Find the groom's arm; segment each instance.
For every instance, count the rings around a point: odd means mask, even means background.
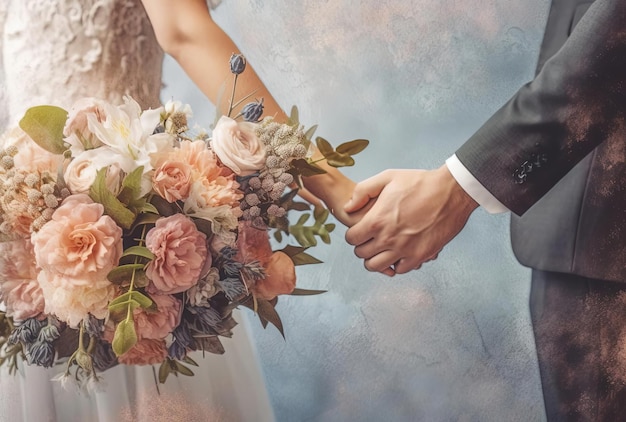
[[[613,136],[623,137],[626,125],[626,0],[597,0],[580,22],[566,43],[545,65],[534,81],[525,86],[458,150],[456,155],[471,174],[505,207],[521,215],[537,201],[573,167],[598,145]],[[389,171],[358,184],[347,210],[352,212],[368,199],[378,197],[378,201],[360,222],[346,232],[346,240],[356,246],[355,254],[364,259],[366,268],[390,274],[389,266],[399,273],[409,272],[435,256],[462,228],[476,205],[454,178],[447,167],[431,171]]]
[[[456,153],[459,160],[481,184],[509,209],[518,214],[522,214],[543,196],[573,167],[598,145],[613,136],[624,137],[626,109],[626,2],[622,0],[597,0],[590,8],[559,52],[546,62],[541,71],[533,81],[525,86],[469,139]]]

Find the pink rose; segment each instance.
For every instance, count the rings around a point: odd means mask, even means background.
[[[101,123],[105,121],[107,116],[105,111],[104,102],[95,98],[82,98],[75,102],[71,108],[64,129],[65,141],[71,145],[72,155],[75,156],[85,150],[100,147],[102,143],[88,126],[88,116],[93,115],[96,121]]]
[[[139,307],[134,310],[134,317],[136,332],[139,339],[145,338],[154,339],[163,339],[175,329],[180,323],[182,312],[181,302],[173,296],[167,295],[152,294],[150,297],[157,306],[157,312],[148,311]]]
[[[168,355],[164,340],[150,339],[141,339],[126,353],[118,357],[118,361],[123,364],[130,365],[149,365],[158,364],[164,361]]]
[[[266,277],[257,281],[253,289],[256,296],[263,299],[270,300],[281,294],[288,294],[292,292],[296,285],[296,280],[295,267],[291,258],[283,252],[274,252],[269,261],[265,267]]]
[[[35,264],[32,247],[29,241],[24,239],[0,243],[0,298],[6,306],[7,315],[13,317],[17,322],[40,315],[44,310],[45,303],[43,293],[37,280],[37,271]]]
[[[32,236],[32,240],[37,264],[46,275],[47,281],[60,286],[90,286],[95,289],[108,285],[107,274],[117,265],[122,253],[122,230],[109,216],[103,215],[105,209],[101,204],[93,202],[86,194],[70,195],[54,213],[51,220]]]
[[[236,174],[240,176],[250,175],[264,167],[266,158],[265,148],[256,135],[256,124],[248,122],[237,122],[229,117],[222,116],[218,121],[212,135],[211,146],[214,151],[223,164],[228,167]]]
[[[175,214],[172,216],[159,219],[146,236],[146,247],[156,256],[146,267],[146,273],[151,282],[148,288],[150,293],[158,293],[169,294],[178,293],[186,290],[197,283],[207,255],[207,242],[206,235],[198,230],[192,220],[182,214]]]
[[[165,161],[156,169],[152,177],[153,187],[154,191],[170,203],[186,199],[189,194],[191,183],[191,169],[189,165],[180,161]]]

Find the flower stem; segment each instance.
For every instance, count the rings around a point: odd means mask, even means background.
[[[236,86],[237,82],[238,74],[234,74],[234,79],[232,92],[231,97],[231,99],[229,103],[229,110],[227,114],[227,117],[230,117],[234,107],[234,99],[236,90]]]

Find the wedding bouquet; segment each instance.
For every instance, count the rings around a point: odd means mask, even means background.
[[[235,117],[229,117],[250,95],[234,103],[237,77],[245,68],[244,57],[234,54],[230,63],[235,82],[228,112],[217,120],[210,138],[201,130],[192,135],[188,125],[191,109],[175,101],[157,109],[142,110],[131,97],[118,107],[96,98],[81,99],[68,112],[55,106],[39,106],[29,109],[17,128],[5,134],[0,151],[0,240],[0,364],[7,363],[14,372],[20,360],[47,368],[64,361],[67,366],[57,379],[86,386],[98,380],[98,373],[118,364],[139,365],[160,364],[159,379],[163,383],[170,373],[192,375],[190,351],[224,352],[219,336],[232,337],[233,309],[243,305],[254,310],[265,327],[270,322],[282,332],[282,325],[275,308],[278,294],[317,294],[321,292],[296,288],[295,266],[321,262],[305,252],[320,239],[327,244],[334,225],[327,222],[328,210],[295,199],[302,178],[325,172],[311,157],[313,128],[307,131],[300,125],[295,107],[288,123],[278,123],[270,117],[262,119],[263,100],[248,102]],[[317,146],[331,166],[353,165],[352,156],[367,146],[366,140],[353,140],[334,149],[323,138],[317,138]],[[270,234],[284,247],[272,251]],[[290,210],[300,214],[295,224],[289,217]]]

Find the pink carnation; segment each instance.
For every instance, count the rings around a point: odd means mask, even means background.
[[[21,239],[0,244],[0,298],[6,306],[7,315],[19,321],[40,315],[44,310],[45,304],[43,294],[37,279],[37,271],[35,265],[32,246],[28,240]]]
[[[197,283],[207,256],[207,242],[206,235],[198,230],[192,220],[181,214],[175,214],[172,216],[159,219],[146,236],[146,247],[156,256],[146,267],[146,273],[151,282],[148,288],[150,293],[159,293],[169,294],[178,293],[186,290]]]
[[[122,253],[122,230],[109,216],[103,215],[105,209],[101,204],[93,202],[87,195],[79,194],[68,197],[54,213],[51,221],[47,222],[32,238],[37,263],[44,273],[47,281],[60,287],[85,286],[100,288],[110,284],[106,278],[107,274],[117,265]]]
[[[139,339],[145,338],[152,339],[163,339],[169,334],[179,325],[181,317],[181,302],[173,296],[169,295],[164,295],[154,294],[149,296],[157,306],[157,312],[149,311],[139,307],[134,310],[134,318],[136,331]]]
[[[123,364],[130,365],[149,365],[158,364],[164,361],[167,356],[167,350],[164,340],[150,339],[145,338],[140,340],[126,353],[118,357],[118,361]]]

